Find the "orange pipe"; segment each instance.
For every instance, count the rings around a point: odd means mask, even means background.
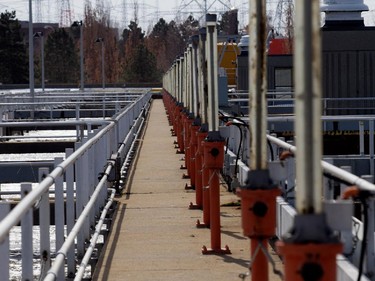
[[[220,217],[220,169],[222,169],[224,161],[224,141],[204,141],[203,148],[204,161],[203,164],[205,169],[209,170],[209,200],[210,208],[209,206],[210,223],[211,245],[211,249],[209,250],[205,247],[203,247],[202,252],[204,254],[209,254],[213,253],[220,254],[229,254],[231,253],[227,245],[223,250],[221,247],[221,240]],[[204,209],[206,207],[204,204]]]
[[[191,159],[190,161],[191,155],[191,145],[190,147],[191,139],[191,129],[193,121],[187,114],[185,114],[184,119],[184,136],[185,156],[185,166],[187,170],[187,173],[183,175],[183,178],[190,178],[191,174]]]
[[[189,164],[189,169],[190,185],[187,189],[195,189],[196,181],[196,161],[197,141],[197,133],[199,129],[199,126],[197,126],[192,123],[190,127],[190,145],[189,143],[190,150],[190,155],[188,160]]]
[[[255,252],[257,248],[259,243],[263,243],[262,244],[265,249],[268,249],[268,244],[267,240],[263,239],[259,240],[260,239],[251,239],[251,280],[256,281],[268,281],[269,277],[268,268],[268,260],[266,256],[262,250],[258,248],[258,251],[255,256]],[[294,279],[289,279],[292,280]]]
[[[242,188],[238,194],[241,198],[241,212],[243,232],[245,236],[250,237],[251,259],[251,279],[254,281],[268,281],[269,278],[268,273],[268,260],[266,255],[261,248],[257,249],[260,242],[266,250],[268,247],[268,239],[275,235],[276,221],[276,198],[281,192],[277,187],[271,187],[268,189]]]
[[[197,227],[210,227],[210,205],[209,186],[209,169],[206,168],[203,163],[202,172],[202,188],[203,208],[203,224],[201,224],[198,220],[197,224]],[[204,162],[204,157],[202,161]]]
[[[178,128],[174,131],[176,132],[178,146],[179,150],[178,152],[180,153],[184,153],[184,149],[183,132],[183,117],[182,106],[178,106],[177,109],[178,109],[178,113],[176,115],[176,128]]]
[[[195,169],[196,175],[195,182],[196,204],[191,203],[190,206],[191,209],[203,208],[204,203],[203,202],[203,186],[204,188],[203,181],[203,148],[202,143],[205,138],[206,138],[208,132],[204,132],[198,131],[196,134],[197,143],[195,159],[195,163],[196,167]]]
[[[210,179],[209,182],[209,186],[210,208],[210,221],[211,243],[211,247],[213,250],[217,250],[221,249],[221,241],[220,218],[220,184],[219,171],[216,169],[210,169],[209,172]]]

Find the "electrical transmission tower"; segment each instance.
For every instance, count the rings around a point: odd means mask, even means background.
[[[159,4],[159,0],[156,0],[156,22],[158,22],[160,18],[160,13]]]
[[[227,10],[231,10],[232,9],[230,1],[226,0],[210,0],[212,1],[206,0],[201,1],[195,0],[188,1],[184,0],[181,0],[180,7],[179,5],[178,13],[187,13],[192,15],[196,15],[198,20],[202,20],[201,19],[205,20],[205,15],[208,13],[221,13],[224,11],[222,10],[217,10],[217,5],[214,5],[218,3],[222,4],[223,8]],[[179,14],[176,16],[178,17],[180,15]],[[195,4],[194,6],[191,4]]]
[[[72,12],[70,4],[70,0],[56,0],[57,7],[58,6],[59,6],[59,10],[60,14],[59,13],[60,19],[60,26],[63,27],[67,27],[71,26],[72,22]]]
[[[42,7],[41,0],[35,0],[35,13],[34,18],[35,16],[35,22],[42,22]]]
[[[126,28],[128,25],[127,12],[128,9],[127,0],[123,0],[122,3],[122,19],[124,28]]]
[[[293,0],[279,0],[278,4],[277,5],[274,20],[274,26],[276,34],[287,37],[288,38],[292,38],[293,36],[293,21],[294,7]]]

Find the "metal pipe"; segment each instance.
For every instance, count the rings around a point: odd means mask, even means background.
[[[74,279],[74,281],[77,281],[82,280],[83,276],[84,276],[85,270],[90,261],[91,256],[94,250],[98,239],[107,214],[113,202],[114,196],[115,198],[116,190],[114,189],[109,189],[107,190],[112,192],[111,193],[110,197],[100,216],[99,221],[95,228],[95,231],[90,241],[90,244],[82,260],[78,270]]]
[[[105,89],[105,59],[104,54],[105,56],[104,47],[104,40],[102,40],[101,43],[102,60],[102,88]]]
[[[9,241],[9,237],[8,235],[0,244],[0,269],[1,275],[4,280],[8,280],[10,279],[9,268],[10,263],[9,260],[9,247],[10,243]],[[0,207],[0,221],[7,216],[10,210],[10,203],[8,202],[1,202]]]
[[[34,52],[33,31],[33,27],[32,6],[32,0],[29,0],[29,27],[28,25],[29,31],[29,60],[29,82],[30,94],[32,101],[33,104],[34,102],[35,95],[34,74]],[[32,107],[31,114],[31,119],[34,119],[34,107]]]
[[[41,44],[41,58],[42,70],[41,68],[42,74],[41,72],[42,79],[41,83],[42,87],[42,92],[45,92],[45,70],[44,53],[44,35],[42,31],[41,33],[41,38],[40,36]]]
[[[217,16],[214,14],[206,14],[207,36],[207,48],[206,52],[207,60],[207,66],[208,88],[208,120],[209,131],[213,132],[219,130],[218,113],[218,76],[217,53],[217,37],[216,26]]]
[[[249,34],[251,39],[249,43],[249,83],[250,127],[251,136],[250,143],[250,170],[267,170],[267,145],[265,141],[266,138],[267,118],[266,97],[267,93],[267,65],[266,42],[266,24],[267,20],[266,11],[266,4],[265,0],[251,0],[249,12],[250,14],[250,30]]]
[[[102,188],[106,186],[108,176],[115,163],[110,162],[109,161],[104,176],[103,176],[87,204],[83,210],[80,216],[77,220],[72,230],[69,234],[65,240],[64,244],[58,250],[56,254],[55,260],[53,264],[47,274],[44,280],[49,281],[55,280],[58,272],[59,272],[60,268],[64,266],[66,254],[71,246],[74,245],[76,236],[77,236],[81,228],[87,219],[91,210],[95,205],[97,199],[100,193]]]
[[[26,214],[21,221],[21,241],[23,241],[22,246],[21,252],[22,258],[22,280],[33,280],[33,214],[32,209],[29,209]],[[32,189],[32,185],[29,183],[25,183],[21,185],[21,195],[24,199]]]
[[[200,108],[200,113],[202,121],[202,124],[206,124],[208,122],[207,109],[207,103],[208,105],[207,96],[207,75],[206,54],[206,42],[207,38],[206,33],[206,28],[201,28],[199,32],[199,39],[200,37],[199,46],[199,57],[200,55],[199,66],[200,88],[199,95],[200,93],[199,99],[201,103]]]
[[[296,208],[299,213],[309,214],[322,212],[322,174],[320,161],[322,157],[321,121],[320,119],[321,113],[321,98],[322,94],[321,83],[321,46],[319,0],[313,0],[309,1],[296,1],[295,5],[296,9],[295,34],[294,72],[296,84],[295,87],[295,106],[296,118],[295,122],[296,140],[298,151],[296,155],[297,171],[296,176],[297,180],[298,192],[296,200]]]
[[[199,107],[199,83],[198,68],[199,70],[198,61],[198,51],[199,37],[200,36],[196,35],[192,37],[192,45],[193,49],[192,60],[192,72],[193,78],[192,76],[193,82],[193,108],[192,112],[193,112],[195,117],[199,117],[199,111],[198,113]]]
[[[370,173],[374,178],[375,176],[374,157],[374,119],[373,119],[369,121],[369,146],[370,164]]]
[[[321,170],[337,178],[356,186],[361,190],[370,192],[375,194],[375,185],[359,177],[337,167],[325,161],[320,161]],[[286,143],[282,141],[277,138],[267,135],[267,139],[281,147],[286,150],[296,154],[297,148],[290,144]]]
[[[51,218],[50,220],[49,192],[45,192],[41,197],[40,201],[38,205],[39,209],[39,219],[40,241],[40,255],[41,267],[40,278],[43,279],[50,268],[51,262],[50,224]],[[44,177],[48,175],[50,169],[46,168],[40,168],[38,171],[38,180],[41,181]]]
[[[83,23],[84,22],[80,21],[80,90],[83,91],[84,91],[84,60],[83,43]]]
[[[108,132],[112,130],[112,128],[116,126],[120,119],[124,117],[126,114],[130,114],[132,109],[135,106],[133,105],[125,109],[123,113],[118,115],[115,119],[115,121],[107,121],[110,123],[100,131],[93,138],[88,140],[81,146],[71,155],[68,157],[49,174],[43,181],[39,183],[38,188],[33,189],[24,199],[20,201],[14,209],[9,213],[7,217],[0,221],[0,244],[6,238],[11,228],[19,222],[24,215],[39,199],[49,188],[55,181],[58,177],[62,176],[67,169],[71,165],[87,151],[92,146],[102,138],[106,136]],[[145,103],[151,98],[150,94],[146,94],[138,99],[137,102]]]
[[[46,192],[50,186],[54,183],[57,178],[63,175],[68,166],[72,165],[76,160],[111,129],[115,126],[115,122],[110,122],[112,123],[108,125],[94,137],[86,142],[86,143],[79,148],[63,162],[59,165],[39,184],[38,188],[34,189],[21,201],[17,205],[9,214],[9,215],[0,222],[0,243],[4,240],[11,228],[18,223],[27,211],[31,208],[44,192]]]

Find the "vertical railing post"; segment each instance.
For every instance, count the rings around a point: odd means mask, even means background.
[[[322,154],[321,116],[322,112],[322,88],[321,81],[322,77],[321,56],[320,6],[319,0],[303,0],[295,2],[296,11],[294,49],[295,115],[295,129],[297,150],[296,155],[296,180],[298,189],[296,195],[296,206],[297,212],[292,229],[288,235],[278,244],[278,248],[283,258],[285,265],[285,280],[296,280],[308,278],[311,274],[308,269],[314,268],[314,280],[327,281],[336,280],[336,255],[342,251],[342,246],[328,226],[322,204],[322,187],[323,183],[321,162]]]
[[[8,280],[10,279],[9,268],[9,263],[10,251],[9,247],[10,245],[9,241],[9,237],[8,235],[0,244],[0,275],[4,280]],[[10,203],[6,202],[0,202],[0,221],[7,216],[10,210]]]
[[[209,205],[211,244],[211,250],[204,246],[202,250],[202,254],[229,254],[231,253],[228,246],[221,248],[220,202],[220,186],[219,179],[220,171],[223,167],[224,161],[224,138],[220,135],[219,128],[218,77],[218,65],[217,42],[217,31],[216,27],[217,21],[217,16],[214,14],[206,14],[207,40],[207,58],[208,104],[208,134],[203,145],[203,165],[209,172],[209,178],[208,182],[209,190]]]
[[[84,207],[83,196],[83,188],[84,190],[83,182],[84,184],[83,178],[84,180],[83,171],[83,160],[81,156],[76,162],[75,165],[75,171],[76,193],[76,209],[75,207],[76,212],[75,217],[76,215],[76,219],[78,219],[82,212]],[[77,254],[78,258],[79,258],[83,257],[85,250],[85,244],[84,231],[81,229],[77,235]],[[75,142],[75,151],[81,147],[83,143],[79,142]]]
[[[197,205],[201,205],[203,209],[203,224],[197,219],[197,227],[210,227],[210,202],[208,185],[209,179],[209,169],[203,164],[204,160],[203,149],[203,140],[207,137],[208,131],[208,116],[207,109],[208,105],[207,64],[206,46],[207,40],[207,28],[205,27],[199,30],[199,78],[199,102],[200,100],[199,114],[201,118],[201,126],[197,133],[197,149],[196,158],[198,159],[197,164],[197,173],[196,178],[199,178],[199,184],[196,188],[197,198]]]
[[[250,160],[250,171],[248,174],[247,184],[240,189],[242,225],[244,235],[250,238],[251,264],[250,262],[251,278],[254,281],[268,281],[268,239],[275,235],[276,221],[276,197],[281,193],[270,177],[267,159],[267,79],[267,31],[266,0],[250,0],[249,19],[249,24],[250,28],[249,35],[251,39],[249,43],[249,102]]]
[[[51,258],[50,251],[51,245],[50,247],[51,242],[50,235],[50,210],[49,191],[47,190],[42,196],[39,205],[39,216],[40,238],[40,251],[41,269],[40,278],[43,279],[49,269],[51,265]],[[40,183],[49,173],[49,168],[40,168],[38,172],[39,174],[38,178]]]
[[[360,149],[359,154],[362,156],[364,156],[364,121],[360,120],[362,121],[359,121],[359,143]]]
[[[82,209],[86,206],[89,200],[90,192],[90,179],[88,179],[89,169],[89,160],[88,151],[86,151],[82,156],[82,163],[81,161],[82,167],[82,174],[79,176],[82,177],[82,186],[80,190],[82,197]],[[90,240],[90,224],[91,222],[89,218],[88,218],[84,223],[82,227],[83,235],[83,236],[85,243]]]
[[[63,244],[65,240],[65,219],[64,196],[64,180],[62,175],[55,180],[55,223],[56,245],[56,254]],[[64,271],[64,267],[61,267],[57,276],[57,280],[65,280]],[[54,162],[55,169],[63,160],[63,158],[57,157]]]
[[[22,255],[22,280],[33,280],[33,210],[30,208],[21,220],[21,237],[22,251],[21,249]],[[32,185],[29,183],[22,183],[21,186],[21,200],[26,197],[26,196],[32,189]]]
[[[375,171],[374,154],[374,133],[374,120],[370,120],[369,123],[369,147],[370,165],[370,173],[374,178],[375,176]]]
[[[66,219],[67,235],[71,232],[75,223],[75,198],[74,193],[75,195],[74,184],[74,165],[70,165],[67,169],[65,174],[66,180]],[[75,260],[75,247],[71,247],[67,254],[67,276],[70,278],[74,276],[76,263]],[[73,152],[73,148],[67,148],[65,154],[67,159]]]
[[[375,271],[374,267],[375,261],[375,243],[374,239],[375,227],[375,201],[373,197],[371,197],[366,200],[367,202],[367,209],[363,211],[367,213],[367,220],[368,218],[367,227],[367,239],[363,238],[362,243],[366,243],[366,247],[365,266],[364,271],[370,280],[375,280]],[[361,178],[371,183],[375,182],[374,181],[374,177],[371,175],[362,175]]]

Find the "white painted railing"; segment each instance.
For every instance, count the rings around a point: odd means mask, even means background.
[[[62,280],[76,276],[76,280],[80,280],[82,277],[102,227],[105,214],[108,210],[114,194],[108,183],[113,181],[114,174],[119,172],[114,170],[118,164],[118,158],[125,160],[139,131],[149,107],[150,93],[138,97],[136,101],[117,113],[112,119],[108,119],[98,128],[84,136],[80,143],[76,143],[76,149],[67,149],[65,158],[55,158],[55,168],[50,172],[45,169],[40,169],[40,182],[31,189],[31,185],[21,184],[26,190],[22,199],[10,212],[10,203],[0,203],[0,275],[5,280],[9,280],[9,233],[21,220],[22,236],[22,280],[34,280],[32,253],[38,252],[39,247],[41,267],[38,278],[48,280]],[[40,245],[33,244],[33,217],[32,212],[36,210],[39,214]],[[50,218],[50,209],[52,201],[54,201],[55,225],[55,234],[51,235]],[[55,189],[54,200],[48,196],[51,189]],[[76,259],[81,261],[78,274],[76,272]],[[51,248],[55,248],[55,252],[51,252]],[[51,247],[54,242],[56,246]],[[31,240],[25,243],[26,239]]]
[[[358,260],[364,232],[362,222],[352,216],[352,202],[334,201],[328,200],[325,205],[328,222],[333,229],[340,233],[344,246],[344,250],[350,251],[354,249],[350,256],[350,260],[342,255],[337,256],[338,281],[352,281],[357,280],[358,274]],[[277,200],[277,226],[276,235],[280,238],[286,234],[291,229],[296,211],[290,203],[285,200],[287,191],[291,189],[295,190],[294,157],[289,158],[282,163],[278,158],[278,153],[280,150],[289,151],[294,154],[297,150],[296,147],[280,139],[267,134],[267,139],[273,147],[274,156],[270,157],[269,168],[271,176],[275,181],[281,183],[285,199],[280,196]],[[375,185],[371,183],[364,178],[359,177],[341,168],[335,166],[325,161],[322,161],[322,171],[327,174],[350,185],[355,185],[361,190],[375,194]],[[368,231],[369,242],[367,246],[367,259],[365,272],[372,272],[373,268],[375,252],[373,238],[375,234],[373,228],[375,214],[374,211],[374,199],[370,196],[369,201],[368,215],[370,219]],[[249,171],[248,166],[241,159],[237,161],[238,169],[238,174],[235,176],[238,181],[238,185],[245,185]],[[225,161],[225,166],[223,170],[225,175],[233,177],[234,165],[236,160],[236,154],[228,149]],[[363,276],[360,280],[365,281],[374,280]],[[352,237],[357,240],[356,245],[353,245]],[[322,189],[328,189],[328,186],[323,186]],[[223,135],[229,134],[224,131]]]

